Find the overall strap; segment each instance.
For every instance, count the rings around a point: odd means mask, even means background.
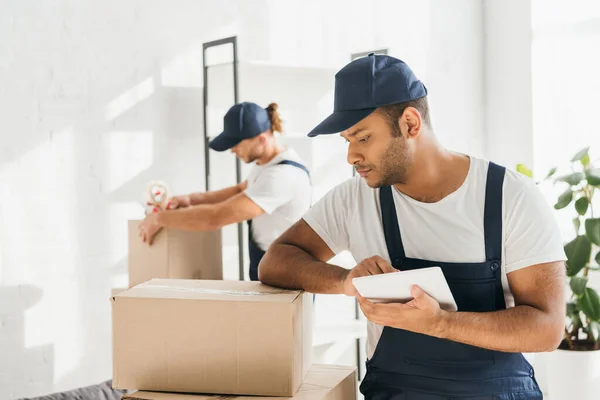
[[[506,308],[502,283],[502,267],[503,219],[502,215],[503,205],[503,184],[505,173],[505,168],[491,162],[490,161],[487,176],[484,215],[484,230],[486,261],[488,262],[489,268],[493,271],[495,279],[495,303],[497,311]]]
[[[502,218],[503,198],[503,184],[505,173],[505,168],[491,162],[490,161],[487,176],[484,215],[484,227],[485,243],[486,261],[500,261],[502,253],[502,230],[503,222]]]
[[[310,173],[308,169],[303,165],[297,162],[290,160],[284,160],[276,164],[279,165],[290,165],[295,167],[301,169],[306,172],[309,176],[310,178]]]
[[[381,214],[385,239],[390,259],[394,267],[398,267],[403,261],[405,257],[405,253],[402,242],[395,205],[393,198],[391,186],[382,186],[379,190]]]

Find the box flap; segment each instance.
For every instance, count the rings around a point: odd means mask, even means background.
[[[127,288],[112,288],[111,291],[111,297],[114,297],[119,294],[127,290]]]
[[[181,299],[226,301],[293,303],[303,292],[298,290],[287,290],[270,287],[259,282],[237,281],[207,280],[167,279],[152,279],[117,295],[113,298],[140,298],[163,299]]]

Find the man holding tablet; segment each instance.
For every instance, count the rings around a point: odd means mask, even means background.
[[[553,213],[532,180],[488,161],[449,151],[437,141],[430,121],[426,89],[404,62],[390,56],[370,55],[352,62],[336,74],[334,112],[311,132],[309,136],[339,133],[348,143],[348,162],[354,166],[360,176],[335,187],[299,221],[272,244],[261,263],[259,279],[267,284],[319,293],[342,293],[358,297],[362,309],[369,320],[367,347],[367,374],[360,387],[367,400],[518,399],[541,399],[542,395],[534,377],[534,371],[520,353],[551,351],[560,344],[564,327],[564,291],[565,257],[560,234]],[[412,288],[413,300],[407,303],[377,304],[359,296],[351,281],[355,277],[440,266],[458,307],[456,312],[441,309],[436,301],[417,286]],[[336,254],[348,249],[356,260],[363,260],[351,271],[326,263]]]

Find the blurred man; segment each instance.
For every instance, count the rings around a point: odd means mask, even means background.
[[[277,104],[273,103],[265,109],[254,103],[245,102],[232,107],[224,117],[224,131],[209,144],[212,149],[218,151],[230,150],[245,163],[255,163],[246,181],[234,186],[216,191],[178,196],[171,199],[171,207],[175,209],[148,215],[139,227],[139,234],[144,242],[151,244],[154,237],[162,227],[174,229],[201,231],[218,229],[226,225],[248,221],[249,231],[250,280],[258,280],[258,265],[269,245],[304,214],[309,209],[311,201],[311,185],[308,171],[300,157],[293,149],[284,147],[279,144],[272,133],[282,131],[282,124],[277,109]]]

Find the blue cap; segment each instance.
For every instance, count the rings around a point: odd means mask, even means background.
[[[248,102],[242,102],[231,107],[224,117],[224,131],[212,140],[209,145],[213,150],[220,151],[224,151],[233,147],[243,140],[255,137],[271,128],[271,122],[267,110],[254,103]]]
[[[334,112],[310,132],[308,136],[312,137],[323,134],[339,133],[351,127],[374,112],[378,107],[415,100],[427,96],[427,90],[422,82],[418,80],[407,64],[400,60],[390,56],[370,54],[367,56],[353,61],[340,70],[335,77]]]

